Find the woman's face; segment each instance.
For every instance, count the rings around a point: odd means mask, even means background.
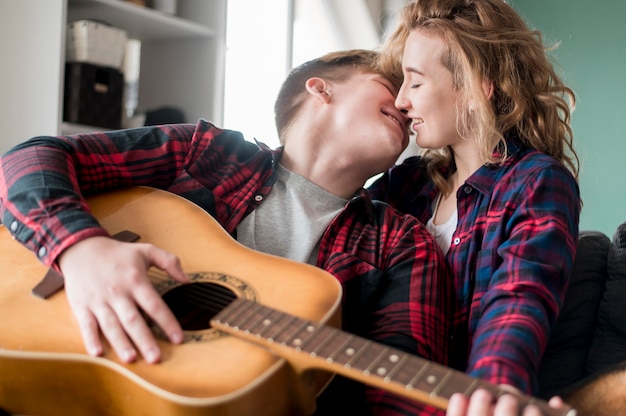
[[[396,100],[396,108],[407,111],[407,116],[412,119],[411,128],[417,133],[416,142],[419,147],[427,149],[434,149],[456,144],[462,139],[457,129],[457,108],[459,92],[453,88],[452,74],[440,61],[445,48],[443,40],[435,36],[426,36],[421,31],[413,30],[406,40],[402,62],[404,80]]]

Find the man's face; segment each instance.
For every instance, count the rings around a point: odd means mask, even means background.
[[[394,105],[397,92],[390,81],[378,74],[357,72],[348,80],[332,85],[330,93],[334,111],[332,119],[337,131],[345,132],[343,141],[336,145],[341,147],[340,151],[360,161],[365,169],[372,170],[374,174],[384,171],[394,163],[408,144],[408,119]]]

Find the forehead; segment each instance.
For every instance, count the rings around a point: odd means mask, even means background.
[[[420,72],[439,68],[443,67],[441,58],[446,48],[443,39],[437,36],[428,34],[422,31],[415,30],[410,33],[405,42],[403,57],[403,71],[414,71],[416,70]]]
[[[385,74],[379,72],[371,71],[356,71],[353,75],[349,77],[346,81],[351,82],[356,82],[360,83],[367,82],[377,82],[384,85],[390,89],[395,91],[399,90],[400,85],[396,82],[390,77]]]

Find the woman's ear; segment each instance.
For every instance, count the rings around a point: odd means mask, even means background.
[[[494,88],[493,83],[489,80],[484,78],[481,84],[484,95],[487,101],[491,100],[493,96]],[[476,106],[476,102],[474,98],[471,98],[468,104],[468,109],[470,113],[473,113]]]
[[[321,100],[326,103],[330,101],[330,92],[328,89],[329,85],[324,79],[317,77],[312,77],[307,80],[305,85],[308,92],[314,97]]]
[[[482,88],[485,95],[488,100],[492,98],[494,90],[493,82],[485,78],[482,82]]]

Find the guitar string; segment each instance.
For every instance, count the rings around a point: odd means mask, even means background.
[[[183,292],[181,298],[190,302],[196,306],[204,309],[213,313],[217,313],[230,304],[237,296],[228,288],[215,283],[204,283],[192,283],[193,287],[182,285],[177,287],[178,292]],[[157,269],[149,270],[149,275],[160,281],[168,281],[172,279],[166,273]]]

